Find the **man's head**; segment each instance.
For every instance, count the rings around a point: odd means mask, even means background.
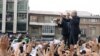
[[[66,14],[66,18],[69,18],[70,14],[68,11]]]
[[[72,17],[77,16],[77,11],[72,11],[71,14]]]

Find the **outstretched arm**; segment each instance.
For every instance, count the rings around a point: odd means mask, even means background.
[[[1,35],[0,42],[0,56],[8,56],[8,53],[7,53],[9,45],[9,40],[8,36],[3,35],[2,37]]]

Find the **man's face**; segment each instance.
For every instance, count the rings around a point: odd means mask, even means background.
[[[69,18],[70,14],[68,13],[66,13],[66,18]]]
[[[71,12],[71,15],[72,17],[77,16],[77,12],[76,11],[72,11],[74,12]]]

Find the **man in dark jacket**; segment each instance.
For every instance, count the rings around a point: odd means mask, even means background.
[[[75,11],[74,10],[71,14],[71,18],[72,17],[70,21],[70,37],[69,42],[72,46],[73,45],[77,44],[78,38],[79,33],[80,35],[80,30],[79,26],[80,22],[80,18],[77,16],[77,12]]]
[[[100,35],[98,38],[98,43],[100,43]]]
[[[58,26],[62,28],[62,33],[64,42],[66,45],[67,40],[68,42],[70,30],[69,27],[70,19],[69,18],[70,14],[68,12],[66,16],[62,15],[61,16],[62,20],[61,23],[58,23],[59,19],[58,22],[57,20]]]

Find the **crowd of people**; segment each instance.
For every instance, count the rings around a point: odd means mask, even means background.
[[[12,42],[11,42],[9,37],[6,35],[1,35],[0,38],[0,56],[100,56],[100,38],[99,36],[98,40],[95,38],[93,38],[88,41],[82,40],[84,39],[80,39],[74,47],[75,48],[69,48],[67,47],[69,46],[65,45],[64,40],[56,40],[56,39],[52,41],[30,41],[29,38],[27,42],[27,40],[23,41],[26,37],[22,38],[22,36],[18,36],[20,37],[15,39],[19,39],[15,41],[14,39]]]
[[[58,24],[58,27],[59,25],[62,29],[63,40],[62,38],[61,40],[55,39],[51,41],[41,41],[31,40],[32,36],[31,38],[30,36],[26,34],[10,35],[9,36],[4,34],[5,35],[0,35],[0,56],[100,56],[100,37],[97,38],[95,37],[92,38],[87,41],[83,39],[80,38],[79,40],[78,36],[80,32],[79,23],[80,23],[80,19],[77,15],[77,12],[75,11],[74,10],[71,14],[69,13],[68,12],[66,16],[62,15],[61,14],[61,18],[63,19],[58,19],[54,21]],[[61,20],[61,22],[59,21]]]

